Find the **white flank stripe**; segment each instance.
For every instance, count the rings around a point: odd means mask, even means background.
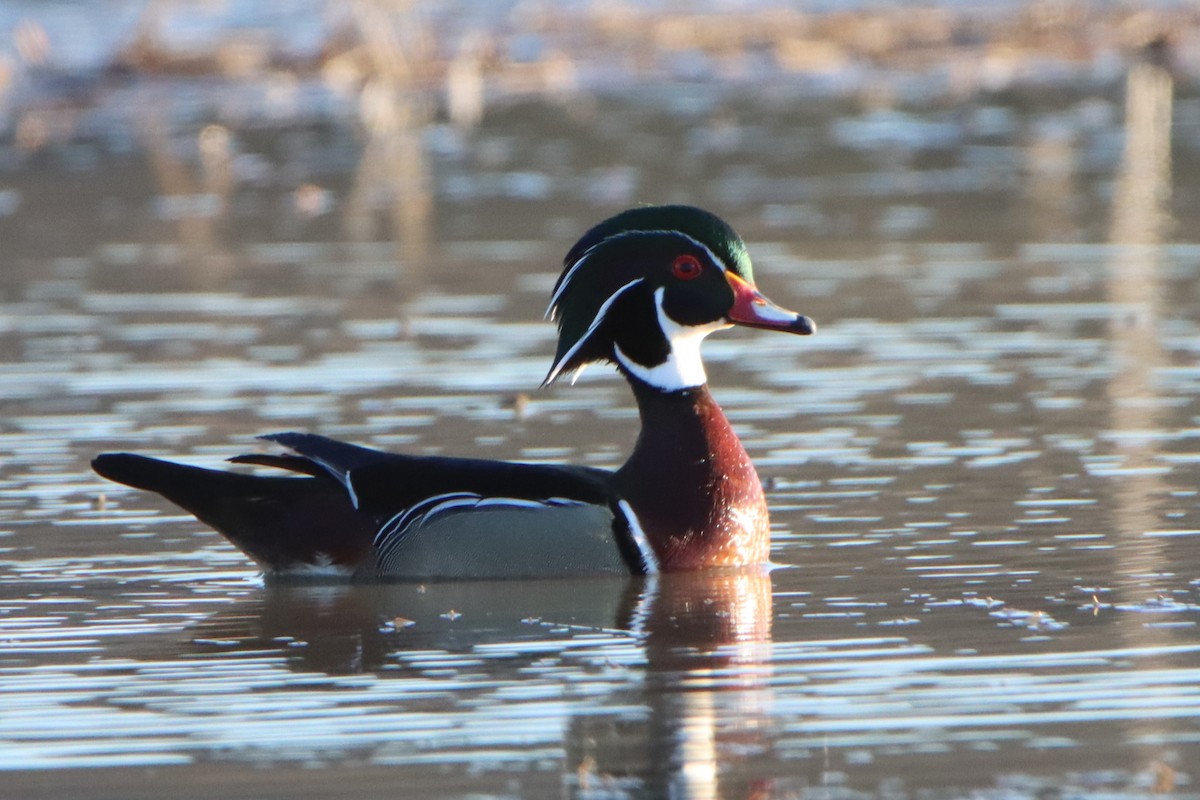
[[[476,495],[470,495],[459,498],[455,498],[446,500],[436,505],[420,517],[418,520],[411,524],[419,527],[429,522],[433,517],[451,510],[459,508],[474,508],[479,506],[483,501]]]
[[[396,514],[381,527],[374,540],[374,545],[381,559],[386,559],[402,540],[410,528],[418,528],[427,524],[440,514],[456,510],[467,510],[505,508],[534,509],[580,505],[586,504],[581,501],[560,497],[553,497],[542,500],[500,497],[483,497],[475,493],[459,492],[431,496]]]
[[[479,495],[457,492],[430,496],[399,512],[391,518],[381,527],[374,540],[375,547],[380,548],[394,535],[409,527],[417,516],[423,513],[426,508],[453,499],[469,498],[478,499]]]
[[[390,519],[378,532],[374,541],[378,564],[385,565],[391,561],[394,551],[403,541],[408,530],[427,521],[431,514],[447,508],[477,503],[481,499],[479,495],[472,493],[458,492],[431,496],[402,511]]]
[[[642,558],[644,572],[648,575],[654,575],[659,573],[659,565],[656,556],[636,515],[628,502],[623,499],[618,502],[618,506],[622,512],[629,527],[631,537],[637,547]]]
[[[543,384],[549,384],[557,377],[564,364],[568,363],[583,344],[598,327],[602,323],[606,313],[618,297],[634,286],[643,282],[644,278],[639,277],[621,287],[606,299],[599,309],[596,315],[586,331],[564,355],[553,366]]]
[[[547,504],[538,501],[523,499],[494,497],[488,498],[480,499],[476,505],[479,508],[501,507],[524,508],[530,508],[541,507]]]
[[[407,508],[387,520],[381,527],[377,533],[373,542],[373,546],[379,547],[380,543],[393,533],[399,522],[409,513]]]

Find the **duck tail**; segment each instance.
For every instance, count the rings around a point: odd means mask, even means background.
[[[344,488],[333,478],[316,473],[300,477],[280,477],[243,474],[203,468],[127,453],[105,453],[92,460],[93,470],[107,479],[139,489],[155,492],[221,533],[271,575],[349,575],[355,565],[361,563],[369,551],[376,527],[370,517],[355,511]]]

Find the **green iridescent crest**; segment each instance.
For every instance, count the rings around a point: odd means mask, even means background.
[[[557,283],[546,315],[556,320],[560,334],[555,361],[544,383],[550,383],[563,373],[576,370],[593,361],[610,358],[609,346],[598,335],[612,310],[644,300],[643,309],[654,311],[649,299],[658,285],[652,268],[656,265],[669,264],[671,259],[685,252],[714,265],[713,273],[689,288],[697,295],[707,285],[713,304],[727,303],[731,299],[727,282],[716,278],[727,270],[753,284],[752,266],[744,242],[728,224],[710,212],[686,205],[636,207],[603,221],[588,231],[571,249],[564,260],[564,270]],[[638,323],[627,319],[625,325]]]

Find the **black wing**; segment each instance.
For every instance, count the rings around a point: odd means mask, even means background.
[[[314,464],[345,486],[356,508],[367,513],[395,513],[432,497],[454,493],[468,493],[480,496],[535,500],[557,498],[598,505],[608,505],[612,499],[611,480],[613,473],[601,469],[568,465],[550,465],[435,456],[419,456],[388,453],[345,443],[313,434],[282,433],[261,437],[289,448],[295,456],[246,456],[235,459],[244,463],[270,464],[313,475],[309,464]]]

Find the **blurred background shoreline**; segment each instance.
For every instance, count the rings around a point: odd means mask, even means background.
[[[908,4],[822,3],[799,10],[768,4],[457,3],[445,5],[373,0],[336,4],[306,3],[17,2],[0,5],[0,234],[8,244],[0,261],[12,275],[26,255],[113,256],[112,235],[156,242],[212,269],[230,257],[221,245],[269,238],[282,242],[396,243],[389,257],[415,269],[438,243],[506,239],[566,241],[594,216],[637,202],[689,202],[718,208],[750,238],[800,237],[814,247],[910,236],[972,242],[1109,240],[1108,214],[1079,206],[1113,204],[1132,65],[1149,64],[1165,83],[1167,137],[1156,158],[1184,189],[1161,197],[1166,220],[1195,217],[1200,159],[1200,8],[1184,2],[1129,5],[1068,2]],[[1197,227],[1166,224],[1175,242],[1196,241]],[[517,200],[518,213],[483,208],[495,198]],[[933,195],[932,207],[904,200]]]
[[[766,2],[644,3],[461,2],[445,4],[382,0],[233,3],[112,0],[103,3],[7,2],[0,11],[0,87],[11,105],[56,95],[83,100],[85,90],[136,77],[206,78],[231,82],[313,80],[335,92],[351,88],[386,70],[408,80],[412,89],[454,93],[474,69],[489,100],[628,88],[631,83],[680,81],[761,88],[773,84],[813,95],[953,101],[984,93],[1023,88],[1102,87],[1122,80],[1128,55],[1156,38],[1169,39],[1178,76],[1194,81],[1200,74],[1200,8],[1188,2],[1096,3],[1062,0],[948,3],[876,3],[843,1],[793,5]],[[462,122],[471,116],[448,101],[446,113]]]

